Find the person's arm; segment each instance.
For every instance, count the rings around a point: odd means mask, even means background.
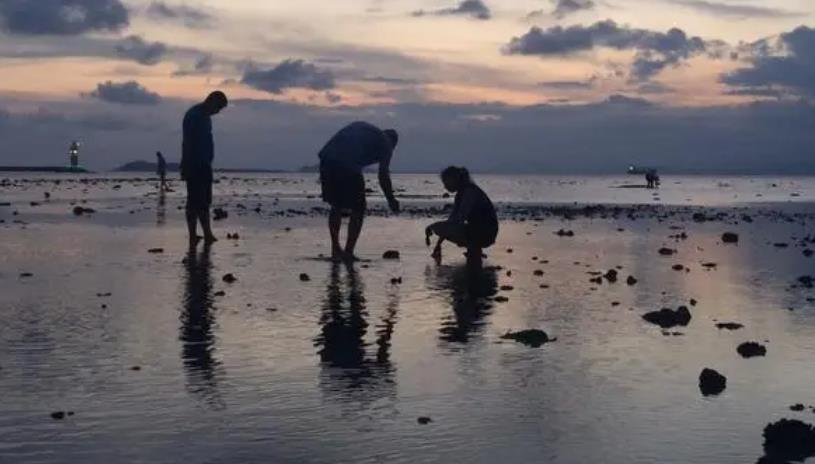
[[[391,210],[398,213],[400,208],[399,203],[396,199],[394,193],[390,173],[390,163],[392,156],[392,151],[379,164],[379,170],[378,177],[380,186],[387,200]]]
[[[474,190],[470,189],[463,193],[460,203],[455,206],[448,219],[448,222],[459,224],[463,224],[474,208],[476,203],[476,195]]]

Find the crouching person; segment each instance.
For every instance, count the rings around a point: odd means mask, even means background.
[[[439,237],[432,255],[437,260],[441,260],[443,241],[449,241],[466,249],[468,266],[480,268],[482,264],[482,250],[494,244],[497,237],[499,227],[496,212],[492,202],[484,191],[473,182],[466,168],[450,166],[441,173],[442,182],[447,190],[456,194],[453,210],[447,220],[435,223],[426,228],[426,239],[428,247],[433,233]]]

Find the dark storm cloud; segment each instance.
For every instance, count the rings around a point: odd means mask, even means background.
[[[561,19],[578,12],[586,10],[591,10],[595,8],[596,4],[593,0],[556,0],[554,10],[552,14],[555,18]]]
[[[316,162],[319,149],[332,134],[349,121],[363,119],[383,127],[396,127],[402,136],[393,166],[395,170],[432,172],[451,164],[467,165],[475,172],[569,173],[623,173],[629,164],[655,165],[666,172],[729,173],[815,173],[815,105],[786,101],[735,106],[678,108],[658,105],[630,96],[615,96],[601,102],[585,104],[548,104],[520,107],[497,104],[468,104],[406,103],[379,105],[319,107],[263,100],[237,100],[227,116],[217,119],[219,153],[230,153],[217,159],[218,167],[256,167],[294,169]],[[179,131],[182,115],[192,103],[166,99],[156,105],[133,105],[112,113],[110,106],[95,99],[84,99],[78,102],[47,102],[50,113],[34,119],[11,113],[0,126],[7,159],[24,159],[31,163],[49,164],[60,160],[68,141],[79,138],[84,142],[86,163],[94,169],[111,168],[162,149],[170,160],[179,160]],[[120,121],[106,125],[103,120],[112,115]],[[100,147],[117,147],[111,151]],[[3,104],[10,110],[7,98]]]
[[[453,15],[466,16],[481,20],[487,20],[491,18],[491,11],[487,5],[481,0],[463,0],[455,7],[427,11],[423,10],[419,10],[412,13],[414,17],[429,16],[449,16]]]
[[[93,98],[110,103],[115,103],[125,105],[157,105],[161,100],[159,94],[149,91],[135,81],[130,81],[119,83],[108,81],[106,82],[97,84],[97,88],[86,95]]]
[[[145,41],[142,37],[135,35],[131,35],[117,43],[114,48],[116,53],[119,57],[135,61],[144,65],[154,65],[161,61],[169,51],[167,45],[161,42],[151,42]]]
[[[702,12],[717,16],[736,19],[759,18],[789,18],[793,17],[806,16],[805,14],[776,8],[744,4],[725,3],[705,0],[667,0],[671,3],[695,9]]]
[[[302,60],[295,60],[289,59],[268,70],[258,69],[252,65],[248,66],[241,80],[242,83],[253,88],[275,94],[279,94],[289,88],[302,88],[314,90],[328,90],[336,87],[334,73],[329,70],[324,70]]]
[[[202,10],[185,5],[169,5],[165,2],[161,1],[155,1],[150,4],[146,11],[147,15],[153,19],[157,20],[178,22],[192,28],[199,28],[209,26],[213,18],[210,14]]]
[[[39,35],[76,35],[96,31],[118,31],[129,25],[129,12],[120,0],[0,0],[0,28],[12,34]]]
[[[749,94],[758,95],[783,89],[788,89],[795,94],[815,99],[815,30],[805,26],[801,26],[790,32],[781,34],[776,44],[771,44],[767,41],[761,41],[753,45],[754,54],[751,59],[751,67],[739,69],[721,77],[721,81],[739,91]]]
[[[620,26],[610,19],[587,26],[578,25],[569,27],[556,26],[545,30],[535,26],[522,36],[513,38],[504,49],[504,53],[516,55],[559,56],[570,55],[603,47],[621,50],[635,50],[637,54],[631,70],[632,80],[647,80],[669,66],[677,65],[681,61],[706,51],[709,44],[699,37],[689,37],[682,29],[674,28],[664,33],[660,32]]]

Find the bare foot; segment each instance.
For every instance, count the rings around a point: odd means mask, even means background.
[[[343,261],[347,263],[352,263],[360,261],[361,260],[352,253],[344,253],[343,256]]]
[[[217,242],[219,240],[213,235],[209,235],[204,238],[205,243],[210,244]]]

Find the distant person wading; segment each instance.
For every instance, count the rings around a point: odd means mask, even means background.
[[[217,241],[211,229],[209,211],[212,201],[212,194],[214,149],[211,116],[217,114],[229,104],[226,95],[220,91],[215,91],[208,96],[205,101],[190,108],[184,116],[183,129],[182,157],[180,166],[181,178],[186,181],[187,191],[186,218],[188,227],[190,246],[196,245],[199,239],[197,235],[197,223],[200,222],[203,230],[205,243],[211,243]]]
[[[354,253],[357,242],[360,235],[366,210],[365,183],[362,171],[366,166],[379,164],[379,182],[391,210],[395,213],[399,213],[399,203],[394,196],[390,173],[390,165],[393,153],[398,141],[398,134],[394,129],[382,130],[366,122],[354,122],[342,129],[330,139],[319,153],[322,197],[331,207],[329,218],[329,227],[333,261],[356,261]],[[350,212],[350,219],[346,244],[344,250],[340,244],[339,237],[343,212]]]
[[[467,249],[467,261],[470,266],[480,268],[482,264],[482,250],[493,245],[497,237],[499,228],[497,216],[493,203],[484,191],[473,182],[466,168],[450,166],[441,173],[442,182],[448,191],[456,193],[453,209],[448,219],[431,225],[426,228],[426,238],[428,247],[433,233],[439,237],[432,256],[440,262],[442,254],[442,245],[445,240]]]

